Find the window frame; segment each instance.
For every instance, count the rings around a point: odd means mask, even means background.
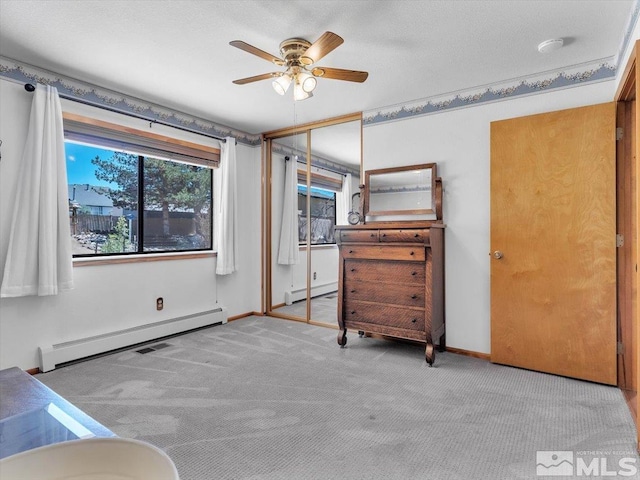
[[[220,156],[220,149],[124,126],[67,112],[63,112],[65,141],[90,145],[107,150],[129,152],[137,156],[137,177],[138,187],[137,198],[138,233],[137,251],[130,252],[73,254],[74,265],[94,265],[98,263],[128,263],[134,261],[145,261],[175,259],[196,258],[216,256],[213,234],[214,224],[214,179],[213,170],[219,166]],[[209,169],[210,181],[209,197],[210,215],[209,221],[210,246],[206,248],[152,251],[145,250],[144,239],[144,211],[145,206],[144,167],[145,158],[186,164]]]

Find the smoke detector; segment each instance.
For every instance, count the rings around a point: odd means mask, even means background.
[[[551,39],[544,41],[539,44],[537,48],[540,53],[547,53],[555,51],[559,49],[563,46],[564,42],[562,38],[556,39]]]

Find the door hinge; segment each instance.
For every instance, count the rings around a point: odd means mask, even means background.
[[[617,127],[616,130],[616,140],[618,141],[622,139],[623,137],[623,128],[621,127]]]
[[[622,234],[616,234],[616,247],[619,248],[623,246],[624,244],[624,235]]]
[[[622,355],[624,354],[624,350],[623,343],[621,342],[617,342],[617,353],[618,355]]]

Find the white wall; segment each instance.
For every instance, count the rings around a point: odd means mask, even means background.
[[[260,149],[237,145],[240,233],[240,270],[232,275],[221,277],[215,275],[215,258],[196,259],[82,267],[74,267],[75,289],[52,297],[0,298],[0,369],[15,366],[25,369],[38,367],[37,346],[44,346],[151,323],[223,306],[227,307],[230,316],[260,311]],[[22,85],[0,79],[0,136],[3,140],[0,166],[0,276],[4,268],[16,179],[26,136],[32,94],[26,92]],[[147,122],[64,100],[62,109],[142,129],[149,128]],[[155,124],[154,132],[197,142],[209,141],[204,137]],[[164,297],[164,311],[155,311],[155,298]]]
[[[490,122],[498,120],[612,101],[616,82],[608,81],[468,108],[392,122],[372,125],[364,127],[364,170],[437,162],[438,174],[443,180],[444,191],[445,253],[447,346],[483,353],[490,353],[490,232],[489,228]]]

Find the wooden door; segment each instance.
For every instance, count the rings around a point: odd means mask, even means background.
[[[492,362],[613,385],[616,381],[616,251],[615,104],[609,103],[495,122],[491,126],[491,356]]]

